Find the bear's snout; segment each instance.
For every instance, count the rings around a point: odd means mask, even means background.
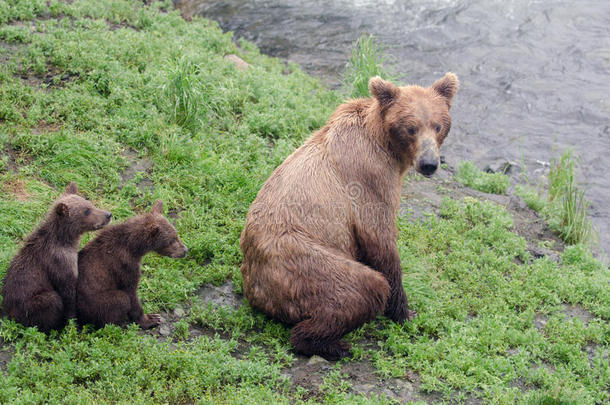
[[[429,150],[423,153],[419,158],[416,165],[416,170],[420,173],[427,177],[432,176],[436,171],[438,167],[439,163],[439,157],[433,151]]]

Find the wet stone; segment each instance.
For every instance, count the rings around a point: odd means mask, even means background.
[[[167,325],[161,325],[159,328],[159,334],[162,336],[166,337],[170,335],[171,334],[171,330],[169,326]]]
[[[329,362],[320,356],[315,355],[311,357],[307,363],[307,365],[325,365],[329,364]]]
[[[221,286],[207,285],[201,288],[197,294],[204,306],[210,303],[214,306],[224,306],[236,309],[243,305],[242,296],[234,292],[234,284],[230,281],[228,281]]]

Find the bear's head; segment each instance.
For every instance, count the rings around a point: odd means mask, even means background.
[[[76,183],[72,182],[66,188],[64,192],[54,205],[53,211],[57,219],[61,221],[65,228],[70,230],[70,234],[81,234],[88,231],[100,229],[109,223],[111,218],[111,213],[107,211],[97,208],[89,201],[78,195],[78,189]]]
[[[175,229],[172,225],[163,215],[163,204],[161,200],[157,200],[152,206],[150,212],[146,215],[150,247],[154,251],[162,255],[174,258],[182,258],[186,256],[188,249],[179,238]]]
[[[415,86],[398,87],[378,77],[371,78],[369,82],[369,89],[372,96],[376,100],[384,136],[386,137],[391,152],[404,163],[405,168],[413,165],[418,172],[426,176],[431,176],[437,169],[440,163],[440,147],[449,132],[451,124],[451,118],[449,112],[452,100],[458,89],[459,83],[457,76],[452,73],[448,73],[430,87],[426,88]]]

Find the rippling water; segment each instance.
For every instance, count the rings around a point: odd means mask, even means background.
[[[266,53],[297,62],[308,72],[321,77],[333,86],[338,85],[353,43],[363,32],[375,35],[393,58],[396,70],[405,82],[428,85],[448,71],[457,73],[462,84],[452,111],[454,125],[443,151],[450,164],[466,158],[481,166],[505,158],[526,166],[530,181],[536,181],[546,172],[552,151],[571,146],[580,157],[579,181],[584,185],[591,203],[591,215],[600,235],[602,249],[610,253],[610,156],[610,0],[550,1],[383,0],[329,1],[262,0],[186,1],[191,11],[219,22],[222,28],[254,42]]]

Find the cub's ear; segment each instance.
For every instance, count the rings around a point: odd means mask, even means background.
[[[152,221],[148,224],[147,228],[150,236],[151,237],[155,237],[159,234],[160,230],[159,226],[156,222]]]
[[[452,97],[453,98],[457,92],[459,88],[459,81],[456,75],[450,72],[447,72],[444,77],[436,81],[431,87],[433,90],[445,98],[449,107],[451,106]]]
[[[65,217],[69,216],[69,212],[68,207],[65,203],[58,203],[55,207],[56,214],[61,217]]]
[[[74,182],[72,182],[67,185],[65,190],[65,194],[77,194],[78,192],[77,184]]]
[[[163,203],[161,200],[157,200],[153,205],[151,208],[150,212],[153,213],[163,214]]]
[[[391,83],[382,79],[378,75],[369,80],[369,90],[372,96],[377,99],[380,104],[382,108],[388,107],[395,99],[399,93],[399,89]]]

